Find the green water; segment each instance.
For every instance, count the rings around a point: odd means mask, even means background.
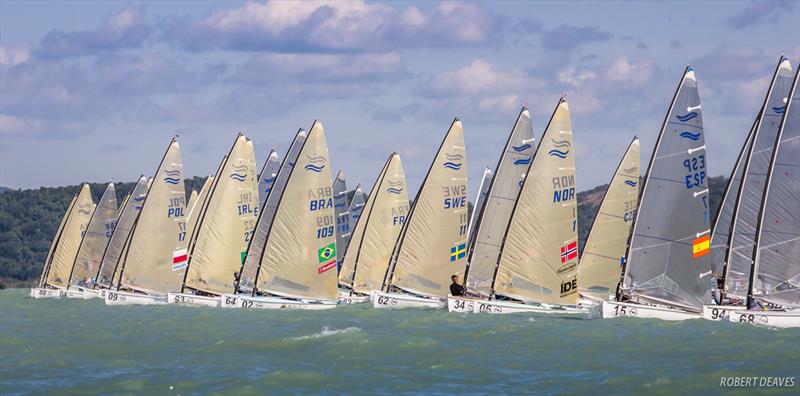
[[[251,311],[171,306],[145,307],[106,307],[101,300],[34,300],[26,297],[27,290],[0,291],[0,394],[144,394],[167,395],[217,394],[223,395],[294,394],[590,394],[750,394],[755,393],[800,394],[800,329],[778,330],[702,320],[679,322],[637,319],[592,320],[560,319],[526,315],[460,315],[428,310],[382,311],[366,306],[343,306],[329,311]],[[793,388],[719,388],[722,376],[795,377]]]

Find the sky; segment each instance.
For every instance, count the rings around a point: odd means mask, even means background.
[[[309,128],[315,118],[324,123],[333,169],[344,169],[350,189],[358,182],[370,187],[391,151],[401,153],[412,195],[418,188],[453,117],[460,117],[465,127],[470,196],[474,196],[485,166],[494,166],[522,105],[530,107],[537,142],[560,96],[565,93],[572,113],[579,191],[607,183],[633,135],[642,139],[642,162],[646,164],[682,71],[689,63],[695,68],[701,92],[710,175],[727,175],[767,91],[769,80],[783,52],[794,64],[800,57],[800,10],[796,1],[450,2],[309,2],[159,1],[155,2],[5,1],[0,1],[0,185],[13,188],[70,185],[85,181],[134,181],[141,174],[153,173],[172,135],[179,134],[186,176],[212,174],[240,130],[254,140],[259,168],[273,147],[283,156],[298,127]]]

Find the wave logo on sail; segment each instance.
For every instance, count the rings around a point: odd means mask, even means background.
[[[571,145],[569,141],[565,140],[559,140],[551,139],[552,144],[555,148],[550,150],[548,153],[551,156],[557,157],[563,159],[568,155],[569,151],[568,149]]]
[[[698,114],[697,112],[692,111],[684,115],[682,115],[676,114],[676,118],[680,121],[682,122],[686,122],[695,118],[699,115]]]
[[[638,172],[638,167],[634,166],[633,167],[624,169],[622,169],[623,173],[628,174],[635,173],[633,172]]]
[[[455,170],[460,170],[462,166],[463,155],[459,154],[454,154],[444,153],[447,160],[443,165],[443,167],[448,169]]]
[[[242,182],[246,180],[247,176],[247,172],[248,170],[246,165],[232,165],[233,171],[230,175],[230,178],[237,181]]]
[[[403,183],[399,181],[394,182],[392,181],[388,181],[389,187],[386,191],[389,193],[393,194],[397,194],[399,195],[403,190]]]
[[[167,183],[171,184],[176,185],[178,184],[180,180],[181,174],[179,170],[164,170],[165,176],[163,180]]]
[[[322,156],[310,156],[306,155],[307,159],[309,160],[309,164],[305,165],[304,168],[305,170],[319,173],[324,169],[326,162],[325,158]]]
[[[629,186],[631,187],[635,187],[637,184],[637,182],[632,180],[625,180],[624,183]]]
[[[521,152],[532,148],[531,144],[526,143],[519,146],[512,146],[512,149],[516,152]]]
[[[138,204],[133,209],[140,210],[142,209],[143,202],[145,198],[144,194],[143,196],[135,197],[132,198],[135,203]]]
[[[787,105],[785,103],[785,105],[772,108],[775,113],[780,115],[784,113],[786,109]]]
[[[89,204],[83,203],[85,204],[80,204],[78,207],[78,213],[85,214],[90,214],[91,212],[91,204]]]
[[[515,165],[527,165],[531,163],[532,157],[528,156],[529,157],[525,158],[516,159],[514,162]]]
[[[268,186],[265,188],[265,192],[268,193],[270,192],[275,181],[277,176],[275,175],[272,176],[272,177],[265,179],[261,180]]]
[[[680,133],[681,138],[689,139],[695,141],[700,140],[698,139],[702,136],[701,135],[698,131],[698,133],[692,133],[688,131],[684,131]]]

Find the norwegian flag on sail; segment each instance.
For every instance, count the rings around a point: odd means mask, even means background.
[[[570,260],[577,258],[577,241],[561,247],[561,263],[565,263]]]
[[[180,249],[173,252],[173,260],[172,271],[177,271],[186,268],[188,264],[188,253],[187,249]]]

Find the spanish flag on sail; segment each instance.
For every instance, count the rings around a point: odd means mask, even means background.
[[[710,249],[710,240],[709,236],[705,235],[703,237],[697,238],[693,240],[692,249],[693,258],[697,258],[702,257],[709,253]]]

